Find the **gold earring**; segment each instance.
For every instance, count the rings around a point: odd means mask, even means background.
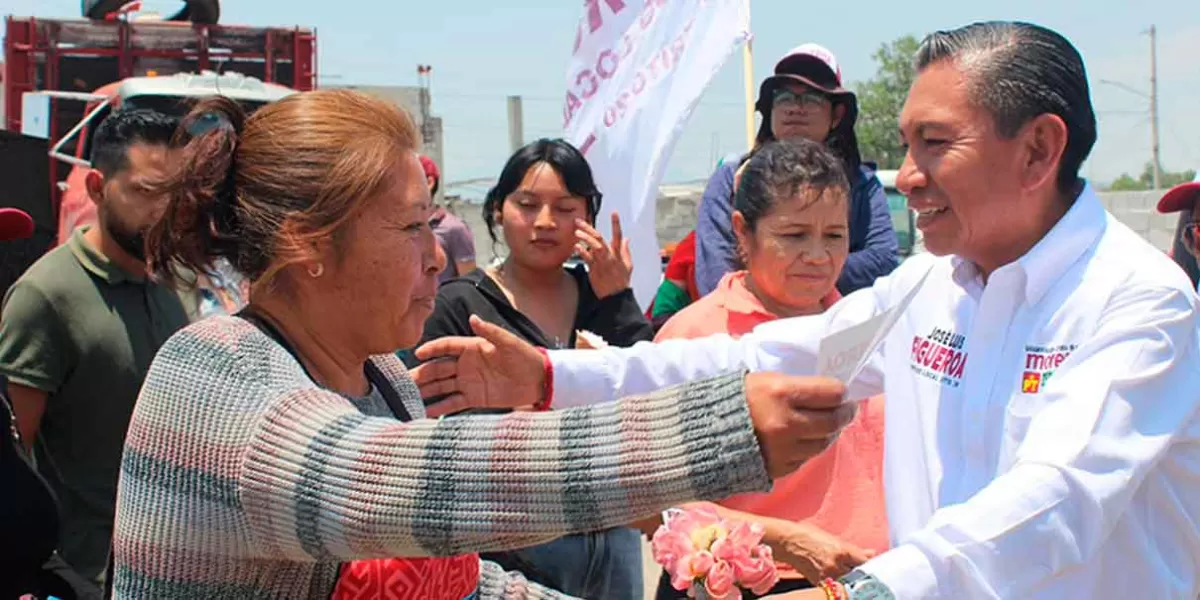
[[[307,271],[311,278],[318,278],[322,276],[324,271],[323,263],[318,263],[315,268],[310,267]]]

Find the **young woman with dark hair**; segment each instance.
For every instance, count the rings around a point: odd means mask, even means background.
[[[540,346],[548,348],[576,347],[578,330],[591,331],[610,345],[623,346],[654,338],[649,324],[638,308],[629,285],[631,265],[627,242],[621,238],[619,220],[613,215],[614,240],[607,244],[592,225],[600,209],[601,197],[583,154],[563,140],[540,139],[517,151],[506,164],[495,187],[488,192],[483,211],[493,243],[500,243],[497,226],[509,253],[498,267],[475,271],[446,284],[440,289],[433,314],[426,323],[422,341],[453,335],[473,335],[467,319],[472,314],[500,325]],[[577,252],[585,264],[563,267]]]
[[[615,347],[653,339],[653,330],[638,306],[630,288],[631,262],[627,243],[621,238],[619,221],[613,216],[614,239],[607,244],[592,225],[600,210],[601,196],[585,158],[578,150],[563,140],[540,139],[518,150],[506,163],[496,185],[487,195],[483,211],[493,243],[498,243],[497,226],[509,252],[497,268],[479,269],[441,285],[433,313],[426,322],[422,342],[442,337],[474,335],[468,319],[473,315],[499,325],[535,345],[550,349],[584,347],[589,344],[577,332],[589,331]],[[535,547],[483,556],[552,588],[583,598],[640,598],[643,592],[640,535],[635,529],[617,528],[599,532],[569,536]],[[577,252],[587,265],[563,266]]]

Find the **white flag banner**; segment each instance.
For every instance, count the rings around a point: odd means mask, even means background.
[[[585,9],[579,25],[573,57],[568,68],[566,102],[564,107],[565,137],[585,154],[604,198],[596,225],[606,237],[611,236],[609,213],[618,211],[625,234],[631,241],[634,269],[631,286],[641,307],[648,307],[661,280],[661,262],[655,224],[658,186],[678,138],[705,88],[733,52],[749,39],[749,0],[585,0]]]

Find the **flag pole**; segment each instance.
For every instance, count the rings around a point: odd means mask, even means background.
[[[753,36],[743,45],[742,51],[744,80],[745,114],[745,126],[747,149],[748,151],[754,147],[755,135],[754,127],[755,123],[754,108],[755,95],[752,48]],[[749,12],[749,2],[747,2],[746,11]]]

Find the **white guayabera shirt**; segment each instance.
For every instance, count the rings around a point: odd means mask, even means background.
[[[812,375],[821,338],[880,313],[902,298],[930,268],[924,285],[850,389],[851,399],[886,393],[885,488],[893,548],[862,566],[902,599],[1028,598],[1051,599],[1197,598],[1200,535],[1200,338],[1196,296],[1183,272],[1164,255],[1106,213],[1089,186],[1065,216],[1028,254],[992,274],[985,286],[972,264],[955,257],[916,256],[872,287],[849,295],[824,314],[766,323],[737,341],[725,336],[588,352],[553,352],[555,407],[601,402],[739,368]]]

